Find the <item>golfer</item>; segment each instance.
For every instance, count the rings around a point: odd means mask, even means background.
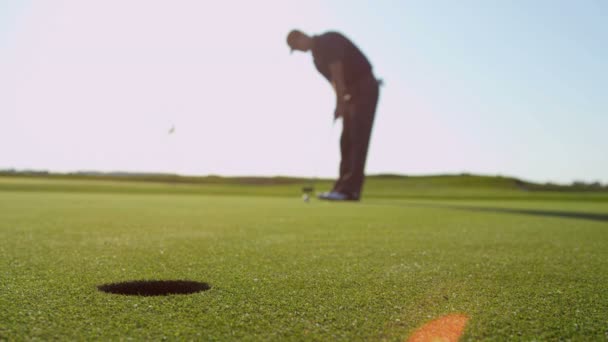
[[[334,114],[334,119],[342,118],[343,128],[340,143],[341,157],[339,177],[335,183],[332,191],[321,193],[318,199],[340,201],[358,201],[361,197],[364,178],[364,171],[368,149],[379,93],[379,84],[372,72],[372,66],[364,55],[348,38],[337,32],[329,32],[316,36],[310,36],[298,30],[293,30],[288,34],[287,42],[291,49],[306,52],[311,51],[317,69],[332,85],[336,94],[336,106]]]

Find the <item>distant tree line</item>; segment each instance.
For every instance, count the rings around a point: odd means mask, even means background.
[[[278,184],[289,184],[301,182],[302,178],[276,176],[278,177],[223,177],[215,175],[201,176],[181,176],[176,174],[160,173],[126,172],[115,172],[81,171],[66,173],[53,173],[46,170],[41,170],[27,169],[19,170],[11,168],[12,169],[0,169],[0,176],[41,177],[68,179],[72,178],[83,179],[125,180],[134,181],[144,181],[199,184],[202,183],[232,183],[265,185]],[[579,191],[583,192],[596,191],[608,191],[608,183],[604,184],[598,181],[588,182],[577,180],[568,185],[549,182],[543,184],[524,181],[514,178],[510,178],[521,190],[532,191]],[[404,178],[409,178],[414,176],[394,174],[379,174],[367,176],[370,178],[387,178],[391,179]],[[503,178],[505,176],[477,176],[467,173],[463,173],[455,175],[441,175],[439,176],[462,177]]]

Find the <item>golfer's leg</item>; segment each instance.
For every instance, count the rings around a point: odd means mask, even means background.
[[[341,160],[340,162],[339,177],[335,183],[333,190],[336,191],[341,191],[342,186],[341,185],[346,175],[348,174],[351,162],[349,152],[350,148],[350,138],[352,127],[351,120],[344,116],[343,121],[343,128],[340,141]]]
[[[357,200],[360,197],[364,180],[364,172],[368,150],[378,97],[378,89],[377,86],[369,89],[359,103],[354,106],[354,110],[351,115],[352,121],[350,133],[349,137],[348,152],[349,167],[340,184],[341,192],[348,194]]]
[[[354,198],[358,198],[360,192],[362,177],[360,174],[361,152],[367,143],[365,140],[369,140],[369,137],[366,138],[362,127],[362,119],[358,108],[354,105],[353,112],[348,113],[348,119],[344,119],[350,125],[345,125],[345,129],[342,137],[344,141],[343,145],[341,167],[341,177],[334,190],[348,195]]]
[[[353,134],[350,151],[351,169],[347,178],[348,182],[346,186],[349,194],[350,194],[355,198],[359,198],[361,193],[364,180],[364,172],[373,120],[373,116],[363,115],[354,125]]]

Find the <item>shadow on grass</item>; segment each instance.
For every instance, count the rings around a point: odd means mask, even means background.
[[[573,211],[546,210],[526,209],[497,208],[493,207],[475,207],[457,206],[442,206],[440,207],[451,209],[473,211],[510,214],[517,214],[537,216],[555,217],[576,219],[583,220],[587,220],[604,222],[608,222],[608,214],[585,213],[581,212]]]
[[[552,217],[576,219],[592,220],[593,221],[608,222],[608,214],[565,211],[540,210],[532,209],[502,208],[498,207],[469,206],[430,204],[420,204],[420,206],[426,206],[430,207],[451,209],[469,211],[513,214],[519,214],[537,216]]]

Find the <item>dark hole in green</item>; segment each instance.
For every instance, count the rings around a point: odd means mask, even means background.
[[[98,290],[108,293],[126,295],[151,296],[162,296],[174,294],[190,294],[208,290],[212,287],[209,284],[201,282],[182,280],[142,280],[138,281],[131,281],[99,285]]]

